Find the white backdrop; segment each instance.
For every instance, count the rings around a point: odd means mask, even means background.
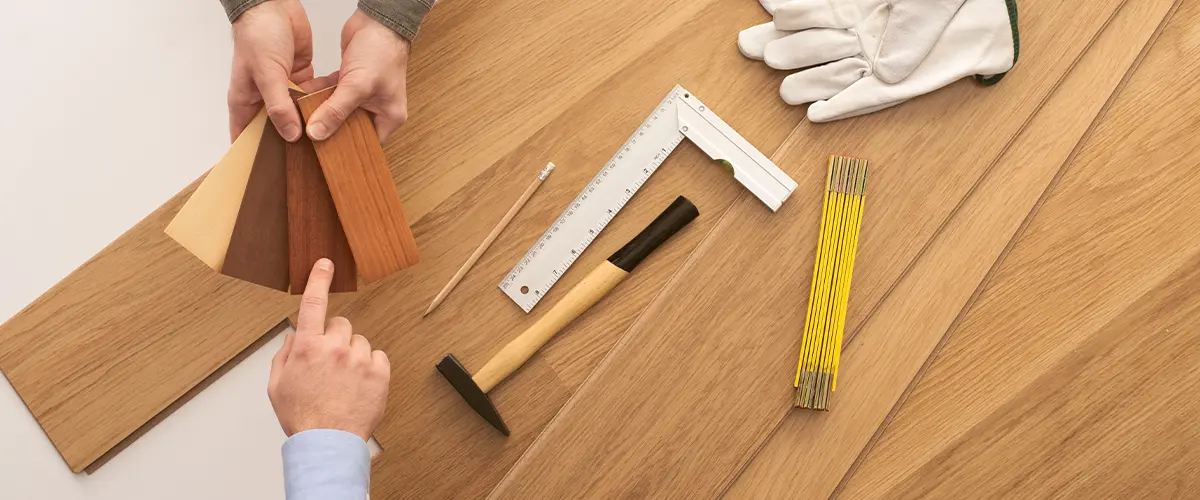
[[[228,147],[226,93],[232,49],[228,23],[217,0],[57,0],[2,0],[0,10],[0,171],[0,322],[6,320],[213,165]],[[264,393],[270,358],[283,340],[278,336],[91,475],[72,475],[6,379],[0,378],[0,498],[7,499],[283,499],[279,447],[284,439]],[[318,75],[337,69],[340,27],[355,7],[355,0],[306,0],[314,30]]]

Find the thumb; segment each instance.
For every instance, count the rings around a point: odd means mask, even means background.
[[[325,140],[340,127],[353,111],[357,109],[367,96],[367,92],[360,85],[342,80],[328,99],[318,107],[310,119],[307,131],[310,138],[318,141]]]
[[[298,140],[301,130],[301,122],[298,110],[289,93],[289,76],[284,69],[276,66],[261,70],[253,77],[263,99],[264,105],[268,115],[282,138],[290,142]]]
[[[940,38],[951,20],[966,0],[890,0],[891,9],[875,60],[875,74],[886,83],[895,83],[905,79],[921,64]]]

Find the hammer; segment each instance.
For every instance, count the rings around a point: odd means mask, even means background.
[[[509,436],[509,430],[487,393],[526,362],[544,345],[565,327],[595,304],[629,275],[638,264],[663,243],[698,216],[698,209],[685,197],[680,196],[633,239],[594,269],[538,321],[509,343],[473,376],[464,368],[452,354],[447,354],[437,365],[438,370],[475,411],[504,435]]]

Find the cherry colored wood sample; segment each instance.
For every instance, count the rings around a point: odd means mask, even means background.
[[[285,143],[273,125],[264,126],[262,136],[230,240],[221,272],[226,275],[282,291],[287,291],[289,282],[288,257],[288,216],[287,193],[284,151]]]
[[[260,111],[233,144],[225,155],[209,172],[199,186],[165,229],[165,233],[214,270],[221,271],[250,174],[267,119],[265,111]]]
[[[286,144],[287,239],[288,251],[287,262],[290,269],[290,288],[292,294],[302,294],[314,263],[322,257],[329,258],[334,264],[335,273],[330,292],[351,292],[357,289],[356,265],[324,177],[321,171],[313,145],[305,134],[298,141]]]
[[[366,113],[360,109],[353,112],[333,135],[323,141],[314,142],[320,163],[359,270],[365,282],[371,283],[418,263],[420,259],[418,249],[378,140],[378,134]],[[298,99],[298,103],[305,120],[333,93],[334,86]]]

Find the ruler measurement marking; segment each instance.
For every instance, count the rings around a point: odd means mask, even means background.
[[[659,104],[575,198],[500,283],[499,288],[526,312],[530,311],[547,291],[558,281],[665,161],[685,138],[686,129],[680,130],[677,106],[684,105],[692,96],[677,85]],[[535,258],[552,259],[559,255],[563,258],[555,265],[546,262],[539,266],[533,266]],[[699,108],[702,115],[708,110],[702,104]],[[688,102],[688,108],[697,109]]]

